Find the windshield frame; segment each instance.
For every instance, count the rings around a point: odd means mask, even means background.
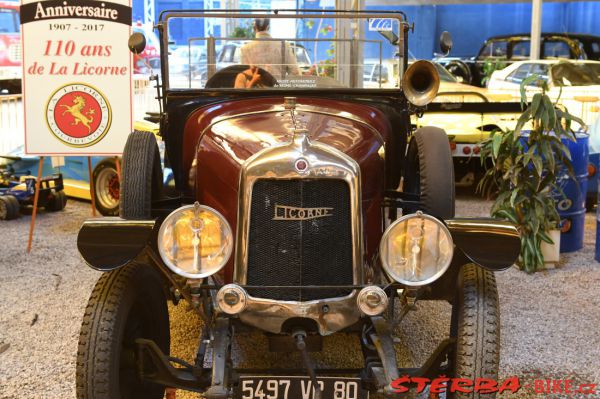
[[[306,9],[251,10],[246,9],[226,10],[213,10],[165,10],[160,13],[157,26],[161,44],[161,69],[163,97],[168,92],[174,93],[195,91],[202,92],[218,91],[223,92],[230,92],[257,91],[253,89],[227,88],[212,89],[196,88],[171,88],[169,84],[169,65],[168,58],[169,34],[168,30],[169,20],[175,18],[221,18],[252,19],[259,18],[282,19],[299,19],[320,18],[343,19],[351,20],[356,19],[372,19],[379,18],[394,19],[398,21],[400,31],[398,40],[395,45],[402,58],[401,74],[406,70],[408,63],[408,47],[407,43],[408,27],[405,14],[400,11],[372,11],[368,10],[360,11],[336,10]],[[317,88],[309,90],[316,92],[349,91],[365,91],[373,89],[359,88]],[[268,92],[279,93],[301,91],[300,89],[290,88],[261,88],[260,92]],[[395,88],[383,88],[377,89],[388,93],[401,91],[401,87]]]

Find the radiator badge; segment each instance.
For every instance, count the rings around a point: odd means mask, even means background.
[[[302,208],[287,206],[279,205],[275,205],[275,210],[273,220],[307,220],[320,218],[325,217],[333,216],[332,211],[334,208],[323,207],[317,208]]]

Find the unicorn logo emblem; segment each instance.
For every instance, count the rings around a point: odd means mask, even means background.
[[[76,126],[80,123],[88,129],[88,132],[91,132],[91,128],[90,124],[94,121],[94,117],[95,111],[93,108],[89,108],[85,114],[81,112],[85,108],[86,104],[85,99],[81,96],[75,96],[73,99],[73,105],[69,106],[70,105],[60,104],[61,107],[65,108],[62,114],[63,116],[68,113],[72,116],[74,120],[71,124],[72,126]]]
[[[103,139],[106,135],[110,128],[112,119],[112,110],[107,98],[97,89],[90,85],[79,83],[71,83],[58,88],[49,98],[46,107],[46,119],[49,130],[58,140],[71,147],[83,148],[91,146]]]

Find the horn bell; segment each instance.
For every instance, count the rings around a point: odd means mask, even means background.
[[[424,106],[430,103],[437,95],[439,90],[440,80],[439,74],[435,66],[432,62],[424,60],[420,60],[413,63],[409,66],[404,74],[402,81],[402,87],[405,95],[409,102],[417,106]]]

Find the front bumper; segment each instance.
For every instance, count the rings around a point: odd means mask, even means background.
[[[354,324],[360,319],[361,315],[357,305],[358,290],[354,290],[350,295],[338,298],[331,298],[302,302],[265,299],[248,296],[245,309],[238,315],[241,321],[247,324],[271,333],[281,333],[284,323],[291,318],[306,318],[315,321],[321,335],[329,335]]]

